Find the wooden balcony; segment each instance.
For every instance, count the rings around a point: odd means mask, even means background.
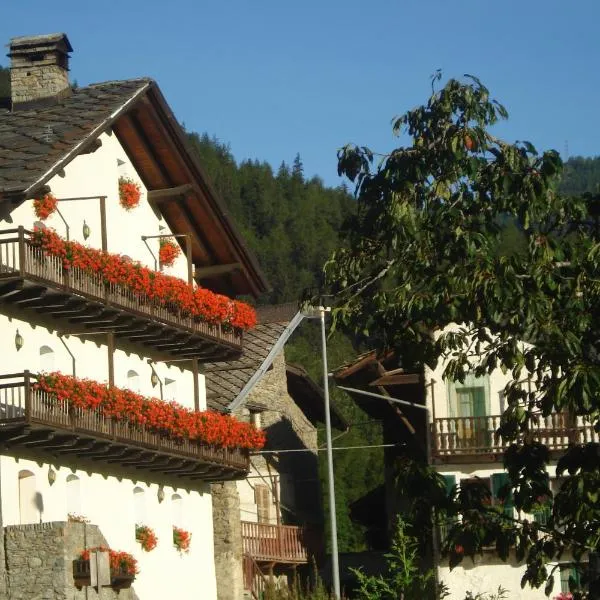
[[[125,476],[148,481],[172,481],[186,486],[202,481],[211,482],[245,478],[249,468],[249,451],[237,448],[218,448],[185,439],[169,438],[128,423],[108,418],[97,411],[70,407],[49,394],[35,389],[35,375],[25,373],[0,376],[0,448],[3,453],[59,464],[73,465],[79,468],[116,476]]]
[[[43,325],[49,324],[66,333],[114,333],[116,342],[145,356],[161,360],[190,358],[205,361],[220,361],[238,357],[242,349],[242,335],[202,322],[182,313],[175,306],[162,306],[151,298],[138,294],[118,284],[107,284],[97,275],[92,275],[76,268],[64,270],[59,258],[47,255],[30,241],[32,233],[21,228],[0,231],[0,302],[19,312],[24,311],[26,320]]]
[[[500,415],[493,416],[438,418],[432,422],[432,453],[434,460],[448,462],[485,462],[491,460],[498,460],[509,444],[500,438],[496,433],[501,423]],[[564,451],[571,443],[599,442],[599,435],[595,433],[591,424],[582,424],[570,421],[567,415],[556,413],[545,418],[540,417],[527,434],[529,439],[545,444],[552,453]]]
[[[309,559],[309,553],[306,538],[306,532],[302,527],[241,521],[243,553],[253,558],[256,562],[279,563],[298,564],[307,563]]]

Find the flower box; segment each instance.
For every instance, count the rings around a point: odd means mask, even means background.
[[[112,550],[103,546],[82,551],[79,558],[73,561],[73,575],[75,586],[78,588],[91,585],[90,553],[96,550],[109,552],[109,558],[111,581],[110,586],[114,589],[123,589],[130,588],[138,572],[137,561],[132,555],[126,552]]]

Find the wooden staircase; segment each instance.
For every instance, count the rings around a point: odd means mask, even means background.
[[[253,600],[264,600],[266,592],[269,586],[269,580],[261,570],[258,564],[250,554],[243,554],[243,567],[244,589],[249,592]]]

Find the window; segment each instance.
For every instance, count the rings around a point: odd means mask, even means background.
[[[581,584],[581,570],[577,566],[570,563],[566,563],[561,565],[560,566],[560,576],[561,592],[567,593],[575,590],[579,588]]]
[[[177,396],[177,384],[176,380],[166,377],[165,376],[164,383],[164,393],[163,391],[164,400],[169,401],[175,401]]]
[[[146,518],[146,514],[145,497],[144,490],[140,487],[135,487],[133,491],[134,497],[134,516],[136,525],[141,525],[145,524]]]
[[[78,477],[74,475],[69,475],[66,480],[67,510],[67,514],[77,515],[81,515],[81,502],[80,481]]]
[[[259,523],[268,523],[270,514],[270,493],[267,485],[257,484],[255,487],[255,500],[257,507],[257,517]]]
[[[258,411],[250,409],[250,423],[256,427],[256,428],[260,428],[261,426],[261,415],[260,411]]]
[[[178,494],[173,494],[171,498],[172,504],[172,521],[173,525],[179,528],[183,528],[183,501],[182,497]]]
[[[50,372],[54,370],[54,352],[52,348],[46,345],[40,347],[39,355],[40,353],[40,372]]]
[[[444,544],[448,535],[450,529],[456,522],[456,517],[448,517],[444,522],[440,523],[439,531],[439,535],[440,543]],[[456,475],[442,475],[445,481],[446,495],[449,497],[455,493],[456,489]]]
[[[492,430],[488,424],[487,417],[490,413],[489,390],[489,376],[479,377],[470,374],[465,377],[464,382],[448,382],[449,402],[449,414],[453,417],[459,417],[456,423],[456,444],[458,448],[487,448],[491,441]]]
[[[460,483],[461,490],[465,493],[470,493],[472,488],[473,496],[481,494],[482,490],[482,485],[487,491],[487,495],[484,490],[483,503],[497,508],[507,516],[512,518],[514,515],[514,507],[512,493],[510,489],[510,479],[506,472],[492,474],[491,477],[462,479]]]
[[[23,470],[18,472],[19,488],[19,515],[21,524],[35,523],[39,521],[40,511],[38,506],[35,475],[31,471]]]
[[[140,392],[139,378],[139,374],[133,370],[129,370],[127,373],[127,387],[131,390],[136,392]]]
[[[551,497],[546,495],[542,495],[537,498],[535,509],[532,512],[534,521],[542,525],[547,525],[552,514],[552,509],[553,503]],[[549,477],[546,473],[545,482],[546,487],[550,489],[551,486]]]

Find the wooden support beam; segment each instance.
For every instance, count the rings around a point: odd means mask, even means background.
[[[89,154],[93,153],[99,149],[102,145],[102,141],[99,137],[94,140],[85,146],[85,147],[79,154],[83,155],[84,154]]]
[[[171,199],[175,197],[187,194],[193,190],[193,184],[184,184],[179,186],[168,188],[152,190],[147,190],[147,197],[149,201],[161,201]]]
[[[208,279],[225,274],[231,273],[242,269],[242,264],[238,262],[219,265],[213,265],[205,267],[197,267],[195,270],[195,279]]]

